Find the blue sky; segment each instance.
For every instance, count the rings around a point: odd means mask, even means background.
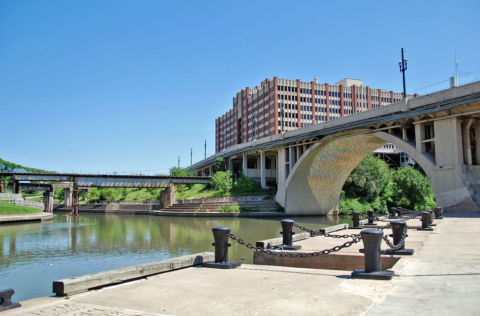
[[[401,47],[405,49],[408,60],[406,92],[423,94],[448,88],[448,77],[454,74],[455,49],[459,63],[460,84],[480,79],[480,1],[474,1],[226,1],[60,1],[2,0],[0,4],[0,144],[0,158],[27,166],[56,171],[165,173],[181,159],[181,166],[190,165],[190,152],[193,148],[193,163],[203,158],[206,139],[208,155],[214,154],[214,119],[231,108],[233,95],[242,88],[258,85],[266,78],[278,77],[311,81],[315,77],[332,84],[346,77],[362,79],[367,86],[402,92],[402,81],[398,66]]]

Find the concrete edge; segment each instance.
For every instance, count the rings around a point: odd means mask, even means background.
[[[5,215],[0,215],[0,223],[11,223],[19,222],[40,221],[49,220],[53,219],[53,213],[52,213],[38,212],[40,213],[27,214]]]
[[[341,224],[337,224],[339,225],[330,226],[325,228],[320,228],[319,230],[322,234],[326,234],[332,232],[348,229],[349,228],[349,224],[345,223]]]
[[[58,296],[63,296],[81,293],[93,289],[101,287],[125,282],[161,273],[194,266],[200,265],[205,262],[214,260],[214,253],[210,252],[205,252],[196,254],[154,262],[112,270],[76,277],[55,281],[53,283],[53,292]]]
[[[279,237],[275,238],[258,241],[256,242],[256,246],[265,249],[271,248],[271,247],[283,244],[283,237]],[[293,234],[292,239],[293,242],[310,238],[310,233],[306,232],[304,233]]]

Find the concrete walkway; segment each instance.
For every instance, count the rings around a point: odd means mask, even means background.
[[[23,307],[4,312],[1,316],[26,315],[215,315],[388,315],[477,315],[480,308],[480,248],[479,244],[480,215],[461,217],[455,214],[448,218],[435,221],[438,225],[436,231],[423,233],[423,245],[418,245],[414,256],[402,258],[393,269],[400,274],[391,281],[354,280],[350,278],[351,271],[339,270],[326,270],[270,266],[244,265],[234,270],[225,270],[202,268],[188,268],[158,275],[145,279],[73,296],[69,298],[46,297],[22,302]]]

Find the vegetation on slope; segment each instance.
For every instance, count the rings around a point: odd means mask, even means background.
[[[27,214],[38,213],[42,212],[41,210],[34,208],[24,206],[20,205],[15,205],[4,201],[0,201],[0,215],[4,215],[23,214]]]

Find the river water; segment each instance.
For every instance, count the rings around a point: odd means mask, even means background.
[[[13,297],[13,301],[21,301],[37,297],[53,295],[52,290],[53,281],[73,277],[139,264],[151,262],[207,251],[214,251],[212,244],[213,238],[211,228],[219,225],[231,227],[234,234],[248,242],[255,244],[256,241],[281,236],[280,219],[221,218],[167,217],[144,215],[83,214],[77,217],[62,213],[56,213],[53,221],[39,223],[0,225],[0,289],[13,288],[16,293]],[[316,229],[350,221],[346,218],[332,217],[290,217],[298,223],[311,229]],[[229,260],[252,264],[253,251],[232,241],[232,246],[229,250]]]

